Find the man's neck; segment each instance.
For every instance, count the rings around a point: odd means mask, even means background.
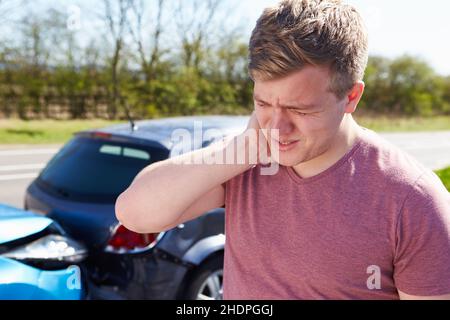
[[[358,124],[353,119],[349,113],[344,119],[335,137],[329,150],[317,157],[313,159],[295,166],[293,168],[298,175],[303,178],[309,178],[317,175],[323,172],[332,166],[348,153],[353,146],[358,136],[360,128]]]

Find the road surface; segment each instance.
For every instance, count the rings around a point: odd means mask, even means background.
[[[61,145],[31,145],[33,146],[19,145],[10,146],[4,145],[0,145],[0,203],[7,204],[22,208],[26,188],[44,167],[45,165],[59,149]]]

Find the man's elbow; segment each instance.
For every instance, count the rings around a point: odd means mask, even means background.
[[[129,230],[139,233],[157,233],[165,230],[165,227],[156,223],[158,221],[158,217],[154,214],[152,214],[155,210],[137,202],[135,198],[125,191],[116,199],[115,206],[115,214],[118,221]]]
[[[116,217],[120,224],[121,224],[130,230],[139,233],[148,233],[145,227],[146,225],[141,222],[142,218],[139,216],[139,212],[133,203],[129,198],[125,191],[116,199],[115,206],[115,213]]]

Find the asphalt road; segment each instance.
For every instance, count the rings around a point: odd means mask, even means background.
[[[10,146],[4,145],[0,145],[0,202],[22,208],[26,188],[50,159],[57,152],[61,146],[57,145],[33,146],[19,145]]]
[[[57,151],[62,145],[41,145],[37,146],[15,145],[14,146],[0,145],[0,203],[4,203],[19,207],[23,207],[23,200],[26,188],[39,172]],[[431,169],[439,169],[450,165],[450,131],[445,131],[441,132],[411,133],[400,133],[382,134],[385,138],[409,153]]]
[[[382,134],[383,137],[407,152],[413,156],[428,167],[434,170],[450,166],[450,131],[443,131],[439,132],[399,133]]]

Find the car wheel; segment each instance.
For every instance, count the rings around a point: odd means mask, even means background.
[[[188,287],[186,293],[186,298],[190,300],[222,300],[223,276],[223,255],[218,255],[201,265],[197,271],[193,275],[188,283]]]

